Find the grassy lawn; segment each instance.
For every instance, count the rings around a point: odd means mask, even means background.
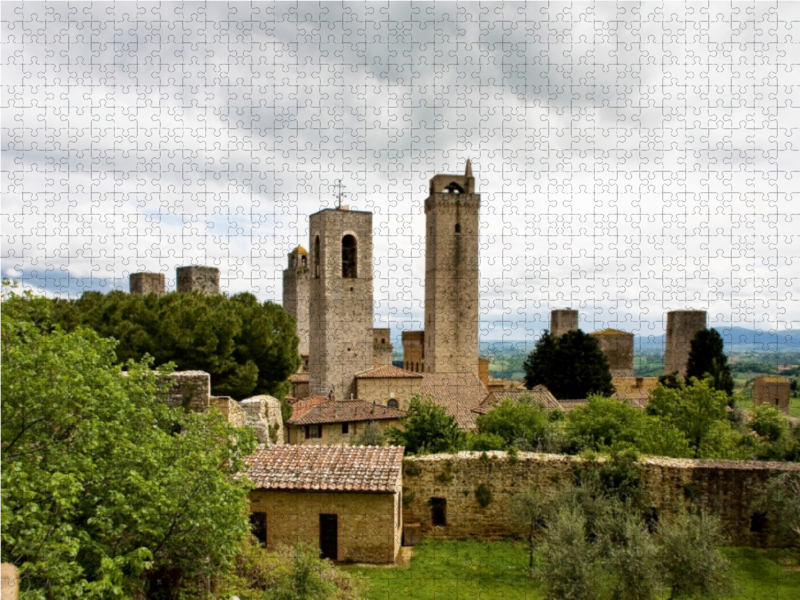
[[[371,584],[368,600],[419,600],[474,599],[485,600],[518,599],[533,600],[542,598],[541,584],[526,577],[527,554],[524,544],[508,541],[497,542],[427,540],[415,547],[410,569],[344,567],[350,572],[367,578]],[[750,548],[724,548],[723,553],[732,561],[739,590],[736,599],[794,600],[800,598],[800,550],[777,550],[761,551]]]

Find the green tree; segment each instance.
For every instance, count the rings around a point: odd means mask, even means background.
[[[468,435],[467,440],[467,448],[472,451],[484,451],[501,450],[505,449],[507,445],[505,440],[499,435],[491,433],[480,433],[476,434]]]
[[[659,563],[671,599],[690,598],[722,598],[727,596],[733,591],[733,580],[730,564],[716,549],[724,543],[718,519],[705,514],[689,514],[684,512],[663,521],[657,529],[660,540]]]
[[[789,420],[776,408],[765,403],[754,408],[751,413],[752,419],[749,424],[749,428],[761,436],[775,442],[788,435],[789,431]]]
[[[387,428],[386,434],[392,444],[405,446],[406,453],[415,454],[422,452],[439,453],[462,448],[466,438],[465,433],[459,429],[455,418],[447,413],[444,408],[434,403],[432,398],[417,394],[410,399],[406,417],[403,421],[402,428],[392,427]]]
[[[369,422],[366,425],[362,433],[352,441],[352,445],[363,446],[383,446],[385,442],[385,437],[379,425],[375,422]]]
[[[725,392],[713,390],[710,386],[708,380],[700,381],[692,379],[691,384],[681,389],[668,389],[659,384],[651,391],[648,411],[674,426],[684,434],[694,457],[698,457],[702,454],[710,457],[726,449],[730,442],[730,435],[735,435],[727,418],[727,409],[728,397]],[[717,442],[724,445],[715,445],[710,442]],[[727,438],[722,434],[731,433]]]
[[[127,363],[127,376],[122,376],[114,352],[115,342],[86,329],[42,333],[38,324],[15,321],[13,312],[2,314],[2,561],[16,564],[29,589],[28,598],[130,596],[144,586],[154,598],[191,584],[229,566],[250,526],[246,517],[248,482],[235,478],[242,466],[241,458],[254,450],[255,442],[250,430],[233,428],[218,412],[206,415],[168,409],[164,400],[166,391],[148,361]]]
[[[574,330],[558,337],[551,336],[549,332],[545,332],[523,365],[526,375],[526,386],[529,390],[540,384],[545,385],[557,399],[576,399],[585,398],[592,394],[611,396],[615,392],[607,359],[594,338],[579,330]]]
[[[210,373],[213,393],[241,398],[257,394],[270,394],[281,400],[291,388],[287,380],[300,364],[295,320],[280,307],[270,302],[261,303],[251,294],[245,293],[232,296],[174,292],[160,297],[153,294],[142,296],[113,291],[107,294],[87,292],[74,301],[34,299],[17,296],[3,302],[3,310],[9,310],[18,318],[37,321],[43,330],[50,331],[57,326],[69,332],[79,326],[88,327],[101,335],[119,340],[116,351],[118,361],[141,360],[146,354],[154,357],[156,366],[171,362],[180,370],[201,370]],[[48,304],[47,317],[37,316],[41,311],[40,303]]]
[[[529,447],[536,448],[541,440],[545,438],[550,422],[545,411],[529,404],[508,399],[504,399],[501,403],[476,419],[477,428],[480,434],[491,434],[501,437],[507,446],[518,444],[520,440],[524,440]]]
[[[769,479],[762,489],[758,491],[752,503],[753,510],[766,514],[770,523],[781,533],[792,536],[800,536],[800,472],[791,472],[775,476]]]
[[[693,377],[699,380],[710,378],[712,389],[725,392],[729,398],[733,395],[734,382],[730,370],[727,357],[724,352],[724,344],[722,338],[715,329],[704,329],[697,332],[691,342],[691,347],[687,364],[686,381],[689,382]]]
[[[534,562],[534,556],[537,538],[544,528],[547,517],[551,510],[546,498],[535,488],[528,488],[519,493],[512,495],[508,502],[507,510],[512,522],[519,533],[523,535],[527,541],[529,554],[529,574],[533,576]]]

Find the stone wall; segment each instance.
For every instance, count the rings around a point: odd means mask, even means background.
[[[287,443],[292,444],[317,445],[334,445],[343,444],[347,445],[361,435],[362,435],[368,422],[352,422],[348,423],[348,433],[342,433],[342,423],[331,423],[319,425],[322,429],[320,438],[314,438],[306,439],[305,434],[305,425],[287,425],[288,433],[288,438]],[[386,429],[391,426],[400,427],[402,423],[400,420],[386,419],[374,421],[374,422],[384,434]]]
[[[319,548],[319,514],[336,514],[338,518],[338,560],[373,563],[393,563],[401,544],[402,509],[399,490],[395,493],[314,492],[308,491],[272,491],[254,490],[250,494],[252,512],[265,512],[267,516],[267,549],[274,550],[278,543],[294,545],[300,540]]]
[[[517,462],[510,461],[505,452],[488,452],[485,459],[475,452],[463,452],[456,455],[434,455],[411,458],[404,461],[405,523],[420,523],[423,536],[462,539],[500,539],[515,532],[504,508],[510,496],[532,486],[542,490],[553,490],[571,481],[574,463],[583,460],[577,457],[521,453]],[[693,502],[705,510],[721,516],[725,530],[734,545],[774,546],[799,545],[796,538],[780,539],[769,533],[754,533],[750,531],[752,512],[749,508],[750,499],[769,477],[788,471],[800,471],[800,464],[793,463],[643,458],[645,488],[649,504],[663,517],[675,511],[679,505]],[[429,501],[432,497],[446,499],[446,526],[433,526]],[[477,502],[475,492],[479,485],[487,486],[492,496],[491,502],[484,508]]]
[[[425,364],[425,331],[404,331],[402,334],[403,356],[403,369],[416,372],[425,372],[424,364]]]
[[[781,376],[762,376],[756,378],[753,387],[753,399],[755,407],[764,403],[777,408],[783,412],[788,414],[791,394],[791,382],[789,378]]]
[[[198,412],[206,412],[210,405],[211,390],[209,373],[201,371],[179,371],[169,374],[170,380],[174,382],[167,396],[167,405],[173,408],[182,406]]]
[[[356,378],[357,399],[388,406],[389,399],[397,399],[399,409],[404,411],[410,398],[421,391],[423,377],[409,378]]]
[[[211,397],[210,402],[211,406],[219,410],[225,417],[227,421],[236,427],[244,427],[246,424],[245,414],[238,402],[229,397]]]
[[[238,403],[244,415],[244,422],[253,429],[256,437],[261,443],[268,445],[282,445],[284,441],[284,427],[281,412],[280,401],[269,395],[260,395],[243,400]],[[269,426],[277,426],[274,443],[269,434]]]

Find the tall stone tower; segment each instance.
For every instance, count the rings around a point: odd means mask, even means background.
[[[566,309],[554,310],[551,311],[550,326],[550,334],[554,337],[559,337],[570,331],[579,329],[579,311],[567,308]]]
[[[133,295],[145,295],[153,293],[159,296],[163,296],[165,292],[165,275],[161,273],[138,272],[140,273],[130,273],[129,278],[130,293]]]
[[[665,360],[665,373],[669,374],[677,371],[681,377],[685,377],[689,355],[691,348],[691,342],[697,332],[706,328],[707,313],[703,311],[682,310],[669,312],[667,318]]]
[[[426,228],[425,321],[425,372],[438,373],[478,373],[479,273],[478,251],[480,195],[475,193],[475,184],[470,161],[467,160],[465,175],[436,175],[430,181],[429,197],[425,200]]]
[[[219,269],[213,267],[201,266],[183,266],[176,269],[177,291],[186,293],[194,291],[199,291],[205,294],[220,294],[220,274]]]
[[[309,353],[309,293],[310,271],[308,260],[308,252],[301,246],[297,246],[288,256],[288,268],[283,271],[283,307],[285,311],[295,317],[297,322],[297,334],[299,338],[298,352],[303,357],[308,357]]]
[[[355,374],[373,368],[373,318],[372,213],[339,208],[323,210],[310,216],[310,245],[309,364],[310,391],[312,395],[333,393],[336,399],[349,399],[351,393],[355,394]]]

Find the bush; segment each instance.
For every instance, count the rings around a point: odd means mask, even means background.
[[[361,435],[352,440],[351,444],[357,446],[383,446],[385,442],[385,437],[379,425],[374,422],[368,422]]]
[[[499,448],[481,448],[486,450],[495,449],[501,449],[506,446],[519,443],[522,439],[531,447],[536,448],[545,436],[550,424],[546,411],[530,404],[516,402],[505,398],[500,405],[493,407],[487,414],[478,416],[476,420],[477,427],[480,434],[492,435],[494,440],[498,438],[503,439],[504,445]]]
[[[488,506],[492,501],[493,497],[490,489],[486,485],[482,483],[476,488],[475,493],[476,500],[480,506],[484,508]]]
[[[386,434],[392,444],[405,446],[405,452],[411,454],[418,454],[422,452],[439,453],[461,449],[465,442],[465,434],[459,428],[455,418],[448,414],[444,408],[434,403],[432,399],[418,394],[410,399],[406,417],[403,422],[402,429],[395,427],[387,428]]]
[[[500,435],[489,433],[481,433],[470,435],[467,440],[467,448],[472,451],[481,451],[502,450],[506,447],[506,442]]]

